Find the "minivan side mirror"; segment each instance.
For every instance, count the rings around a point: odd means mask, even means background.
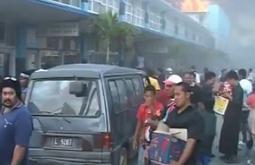
[[[82,97],[87,96],[87,84],[84,83],[79,81],[74,81],[76,82],[71,82],[69,88],[69,93],[75,95],[77,97]]]

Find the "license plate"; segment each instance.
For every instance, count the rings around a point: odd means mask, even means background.
[[[71,138],[54,138],[53,144],[55,145],[53,146],[62,147],[72,147],[73,145],[73,139]]]

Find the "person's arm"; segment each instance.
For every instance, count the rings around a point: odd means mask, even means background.
[[[12,160],[11,165],[20,165],[25,156],[26,152],[26,147],[24,147],[20,145],[16,145],[13,153],[13,157]]]
[[[142,128],[142,123],[143,122],[139,121],[137,123],[135,132],[133,142],[133,149],[135,149],[135,151],[138,147],[140,140],[140,135]]]
[[[144,117],[144,109],[142,105],[140,105],[140,107],[138,109],[136,119],[137,117],[137,123],[134,136],[133,141],[133,149],[137,149],[140,141],[142,128],[144,124],[143,125]]]
[[[173,162],[169,165],[185,165],[186,163],[190,158],[194,152],[194,149],[197,144],[197,140],[198,142],[202,137],[202,133],[204,129],[204,123],[203,119],[200,115],[199,113],[195,114],[194,113],[193,120],[190,121],[188,130],[188,139],[182,154],[181,155],[178,161],[174,162]]]
[[[244,94],[242,89],[237,89],[239,90],[234,90],[233,96],[231,100],[235,108],[236,107],[242,107],[243,103],[243,98]]]
[[[32,117],[31,116],[28,112],[20,110],[21,111],[15,123],[15,132],[14,136],[15,140],[15,147],[12,158],[12,164],[10,165],[18,165],[24,160],[26,153],[27,148],[29,144],[29,142],[33,127],[32,121]]]
[[[191,156],[194,151],[194,148],[196,144],[196,140],[191,138],[190,137],[187,141],[186,145],[181,156],[179,160],[177,161],[172,162],[170,165],[185,165],[185,164]]]

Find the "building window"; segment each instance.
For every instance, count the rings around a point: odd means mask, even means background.
[[[63,41],[63,49],[66,50],[70,50],[71,48],[71,38],[64,38]]]
[[[125,15],[125,3],[121,1],[120,3],[119,14],[121,15]]]
[[[103,5],[102,1],[98,0],[94,0],[93,3],[93,11],[97,13],[102,13],[106,12],[105,5]]]
[[[54,0],[54,1],[66,4],[71,6],[80,8],[81,6],[81,0]]]
[[[187,28],[185,28],[185,37],[188,38],[189,36],[189,32]]]
[[[48,37],[47,40],[47,49],[49,49],[58,50],[59,48],[59,38],[57,37]]]
[[[119,4],[118,0],[108,0],[108,3],[106,4],[107,6],[107,10],[113,13],[114,13],[118,14],[119,8]]]
[[[110,6],[114,6],[114,0],[108,0],[108,5]]]
[[[156,14],[157,13],[150,12],[149,15],[149,27],[154,30],[160,30],[161,24],[161,19],[160,15]]]
[[[179,31],[178,24],[176,22],[174,25],[174,34],[178,35]]]
[[[80,8],[81,6],[81,0],[72,0],[72,5],[73,5]]]
[[[119,14],[119,0],[90,0],[89,3],[89,10],[96,13],[104,13],[108,11],[112,12],[113,13]]]
[[[175,17],[172,17],[168,15],[165,17],[166,23],[166,33],[172,36],[175,35],[176,35],[176,30],[177,32],[179,31],[177,26],[178,26],[177,18],[176,20]]]
[[[145,13],[143,9],[142,10],[142,5],[136,2],[126,1],[125,4],[125,21],[131,24],[133,24],[139,26],[143,26],[144,22],[145,18],[144,20],[144,15]]]
[[[62,3],[69,4],[71,4],[71,0],[62,0]]]
[[[160,21],[161,23],[161,29],[164,30],[166,29],[166,22],[165,18],[162,17]]]
[[[5,24],[0,22],[0,41],[4,41],[5,37]]]
[[[145,16],[144,21],[147,25],[149,22],[149,13],[147,12],[145,12]]]
[[[194,32],[192,36],[193,41],[196,41],[196,34]]]
[[[133,9],[132,4],[128,3],[126,3],[126,20],[128,23],[132,23],[133,11]]]
[[[133,18],[133,22],[135,25],[142,26],[144,21],[144,10],[138,7],[135,7],[134,9]]]
[[[63,37],[63,49],[66,50],[77,50],[78,48],[77,40],[74,38],[69,37],[65,37],[64,39]]]

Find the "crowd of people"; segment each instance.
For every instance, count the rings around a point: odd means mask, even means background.
[[[215,102],[215,96],[221,96],[229,101],[224,115],[222,115],[223,121],[219,143],[219,151],[222,155],[221,160],[226,163],[238,163],[238,155],[239,145],[245,145],[247,159],[247,163],[251,163],[250,157],[253,146],[253,140],[255,133],[255,93],[254,76],[252,70],[246,71],[244,68],[237,71],[233,70],[223,70],[219,76],[215,73],[206,69],[203,75],[197,73],[195,67],[191,67],[191,70],[180,74],[174,74],[173,70],[169,67],[166,71],[160,70],[159,74],[155,74],[152,70],[148,71],[148,83],[144,90],[144,102],[137,111],[137,124],[133,142],[133,148],[139,150],[139,165],[149,164],[150,160],[147,150],[150,145],[151,137],[151,133],[162,123],[170,128],[182,128],[187,129],[187,142],[178,160],[172,160],[171,165],[209,165],[211,161],[215,156],[212,150],[216,132],[217,115],[214,110]],[[11,77],[6,77],[2,80],[0,89],[1,93],[0,132],[0,146],[5,146],[0,148],[0,162],[6,164],[18,165],[19,164],[27,164],[27,151],[33,126],[32,121],[32,117],[24,104],[29,82],[29,74],[25,73],[21,73],[19,79]],[[239,142],[239,135],[241,131],[242,137]]]
[[[239,163],[238,155],[239,145],[246,145],[247,164],[251,164],[250,156],[253,146],[253,138],[255,126],[255,109],[254,77],[251,68],[248,72],[244,69],[237,70],[228,70],[224,69],[218,77],[215,73],[206,69],[204,75],[200,75],[196,71],[194,66],[190,70],[181,74],[174,74],[173,70],[167,71],[167,76],[164,76],[162,70],[158,75],[151,71],[148,72],[150,84],[144,88],[144,102],[137,111],[137,126],[134,138],[133,148],[139,148],[139,160],[138,164],[150,164],[150,159],[147,151],[150,145],[150,135],[157,127],[161,121],[170,128],[182,128],[187,129],[188,139],[185,147],[179,159],[171,161],[170,165],[208,165],[215,156],[212,151],[214,141],[216,134],[217,114],[214,110],[216,96],[220,96],[228,100],[227,108],[224,115],[221,114],[223,119],[219,142],[219,152],[223,155],[219,158],[225,163]],[[242,134],[240,142],[239,139],[240,132]]]

